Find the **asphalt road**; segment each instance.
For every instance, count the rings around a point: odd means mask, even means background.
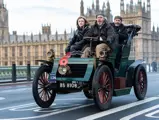
[[[148,83],[149,81],[148,88],[147,97],[145,100],[141,101],[137,101],[137,100],[134,94],[133,89],[132,90],[130,95],[128,95],[120,97],[113,97],[112,106],[109,110],[101,112],[94,106],[94,104],[93,100],[89,100],[84,96],[82,92],[78,93],[69,94],[61,95],[57,95],[56,99],[53,105],[48,109],[42,109],[37,106],[34,101],[32,96],[31,85],[29,84],[22,85],[18,85],[0,86],[0,120],[55,120],[91,120],[93,119],[106,120],[104,119],[111,120],[158,120],[159,118],[159,74],[153,73],[149,73],[148,76]]]

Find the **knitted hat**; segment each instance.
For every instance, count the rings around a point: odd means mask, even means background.
[[[97,14],[96,17],[96,19],[99,15],[105,17],[104,14],[100,13],[101,14]]]
[[[116,16],[115,15],[114,20],[116,19],[120,19],[122,22],[122,17],[120,16]]]

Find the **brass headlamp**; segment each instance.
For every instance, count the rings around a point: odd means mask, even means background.
[[[53,49],[50,49],[47,53],[47,58],[48,56],[49,60],[51,60],[55,58],[55,53]]]

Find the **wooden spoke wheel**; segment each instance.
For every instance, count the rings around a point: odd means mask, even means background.
[[[104,65],[98,68],[97,69],[94,75],[92,86],[92,90],[95,103],[100,110],[105,110],[109,108],[111,104],[113,92],[113,79],[112,74],[108,66]]]
[[[138,66],[135,73],[134,86],[134,91],[136,96],[138,100],[143,100],[145,98],[147,91],[147,84],[148,84],[147,80],[147,76],[145,68],[141,65],[139,66]]]
[[[51,89],[49,89],[48,84],[49,86],[49,82],[48,80],[49,74],[51,71],[51,67],[47,66],[41,66],[37,71],[34,78],[33,83],[32,90],[34,99],[39,106],[43,108],[48,108],[54,101],[56,94],[55,90]]]
[[[93,98],[92,94],[92,90],[87,89],[83,89],[83,92],[85,96],[89,99],[92,99]]]

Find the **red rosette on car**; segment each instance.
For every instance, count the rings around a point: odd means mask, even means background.
[[[71,52],[67,52],[66,55],[61,58],[59,62],[60,66],[66,66],[68,63],[68,58],[72,57],[71,56]]]
[[[68,59],[65,55],[63,58],[61,58],[59,62],[60,66],[66,66],[68,63]]]

